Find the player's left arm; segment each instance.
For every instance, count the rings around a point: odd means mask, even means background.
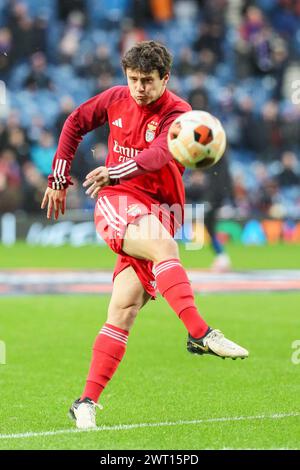
[[[161,126],[161,131],[148,148],[140,152],[134,160],[132,159],[124,163],[114,166],[108,168],[108,173],[111,181],[122,178],[123,179],[129,179],[149,172],[153,172],[159,170],[168,163],[174,159],[168,148],[167,139],[168,131],[173,121],[186,110],[180,111],[175,111],[167,116]]]

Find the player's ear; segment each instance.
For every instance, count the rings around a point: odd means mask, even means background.
[[[168,73],[163,77],[162,81],[163,79],[163,85],[167,85],[168,82],[170,78],[170,73]]]

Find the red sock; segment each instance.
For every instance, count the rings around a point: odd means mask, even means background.
[[[97,403],[100,395],[115,372],[125,353],[128,336],[128,331],[127,331],[106,323],[100,331],[95,341],[93,348],[93,352],[91,364],[85,388],[83,393],[81,399],[88,397]]]
[[[188,277],[179,259],[169,259],[159,263],[155,267],[155,273],[158,290],[163,296],[185,325],[188,331],[194,338],[198,338],[204,336],[208,329],[208,326],[199,314],[195,305],[194,296]]]

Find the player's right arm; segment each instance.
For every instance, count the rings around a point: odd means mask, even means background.
[[[160,170],[164,166],[170,162],[174,161],[174,159],[168,148],[167,137],[169,129],[175,119],[183,113],[191,110],[190,104],[184,103],[181,109],[174,110],[164,117],[158,136],[153,140],[149,147],[143,150],[136,156],[134,160],[131,159],[126,162],[108,168],[109,175],[111,182],[118,179],[129,179],[148,173]]]
[[[54,210],[55,219],[58,218],[60,212],[63,214],[66,206],[66,191],[69,185],[73,184],[71,180],[70,173],[71,164],[79,144],[85,134],[104,124],[107,120],[107,108],[124,93],[124,87],[113,87],[87,101],[74,110],[66,120],[59,138],[58,146],[52,164],[52,172],[48,178],[48,187],[44,195],[41,207],[42,209],[47,207],[47,217],[50,218]]]

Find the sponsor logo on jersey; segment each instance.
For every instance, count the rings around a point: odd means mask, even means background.
[[[147,124],[147,130],[146,128],[145,138],[146,142],[151,142],[154,140],[155,136],[156,129],[158,125],[158,123],[154,121],[151,121],[151,122]]]
[[[117,140],[114,140],[114,144],[113,151],[118,154],[119,154],[124,157],[131,158],[135,158],[138,154],[141,151],[134,148],[122,146],[120,145],[119,144]]]

